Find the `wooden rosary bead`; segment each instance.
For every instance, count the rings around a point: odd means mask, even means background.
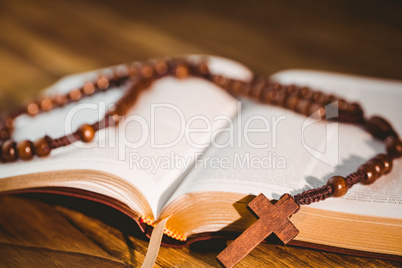
[[[273,88],[277,93],[282,94],[286,94],[287,90],[286,92],[286,87],[285,87],[278,83],[275,83],[273,86]]]
[[[176,65],[175,71],[174,73],[177,78],[181,79],[185,78],[189,75],[189,71],[188,66],[187,66],[183,63]]]
[[[272,87],[268,86],[269,87],[266,87],[263,91],[261,95],[261,100],[263,103],[267,103],[268,104],[272,103],[272,94],[277,94],[277,95],[279,94],[275,92]]]
[[[12,129],[14,124],[14,119],[10,117],[9,117],[5,119],[4,122],[4,126],[9,129]]]
[[[132,64],[128,67],[128,76],[132,78],[137,77],[139,74],[140,76],[140,71],[142,67],[142,64],[138,62],[136,62]]]
[[[359,167],[358,171],[361,171],[364,175],[364,177],[362,181],[360,181],[364,184],[370,184],[374,182],[379,177],[377,172],[375,168],[372,164],[363,164],[363,165]]]
[[[383,118],[379,116],[373,116],[367,120],[364,126],[367,131],[376,138],[383,140],[387,138],[389,136],[397,136],[390,123]]]
[[[34,154],[33,150],[34,150],[32,142],[28,140],[25,140],[18,142],[16,146],[19,158],[24,160],[28,160],[32,159]]]
[[[140,73],[142,77],[148,79],[153,77],[154,73],[154,72],[153,68],[149,65],[145,65],[140,69]]]
[[[311,99],[313,95],[313,93],[311,89],[307,87],[303,87],[300,92],[302,97],[306,99]]]
[[[344,112],[347,111],[348,107],[348,103],[344,100],[343,99],[339,99],[338,102],[338,108],[340,112]]]
[[[326,105],[330,104],[339,100],[335,95],[329,94],[331,95],[326,96],[326,103],[325,103]]]
[[[162,76],[168,73],[169,67],[168,69],[168,65],[166,61],[161,61],[163,60],[159,61],[155,64],[155,69],[156,73],[160,76]]]
[[[367,163],[368,165],[372,165],[373,166],[375,170],[378,175],[378,177],[382,176],[384,174],[384,170],[385,168],[384,163],[381,159],[373,158],[374,159],[370,159]]]
[[[205,76],[207,76],[210,72],[209,73],[209,68],[206,62],[201,62],[197,67],[196,65],[196,70],[198,75]]]
[[[279,93],[278,98],[276,102],[276,105],[283,107],[285,107],[286,102],[288,98],[287,94],[280,94]]]
[[[40,107],[42,111],[50,111],[53,106],[53,103],[51,99],[49,98],[45,98],[40,101]]]
[[[92,95],[95,91],[95,85],[93,83],[89,82],[87,82],[87,84],[86,82],[82,88],[82,92],[87,95]]]
[[[289,108],[291,110],[295,110],[298,100],[299,102],[299,97],[296,95],[292,95],[288,97],[285,103],[285,107]]]
[[[110,80],[115,81],[122,80],[120,79],[125,78],[129,75],[128,72],[128,67],[126,66],[116,66],[118,67],[114,69],[111,77]]]
[[[256,78],[255,82],[254,80],[250,91],[249,92],[248,96],[254,99],[258,99],[259,100],[262,93],[263,89],[267,83],[266,79],[262,78]]]
[[[351,103],[348,108],[348,111],[352,114],[356,115],[360,114],[364,114],[363,113],[361,106],[357,103]]]
[[[55,106],[56,105],[60,107],[63,107],[66,103],[67,105],[68,99],[66,95],[65,95],[57,95],[54,99]]]
[[[319,91],[315,91],[317,92],[314,92],[312,97],[313,101],[319,104],[325,104],[327,99],[325,94]]]
[[[296,105],[295,110],[295,111],[304,115],[308,115],[310,104],[311,106],[311,101],[308,99],[299,99],[299,100]]]
[[[78,132],[80,136],[82,141],[85,142],[91,142],[93,139],[95,135],[95,131],[93,127],[94,126],[92,126],[88,124],[83,124],[78,128]]]
[[[9,139],[11,135],[10,134],[10,130],[7,128],[3,128],[1,129],[0,130],[0,140],[5,140]]]
[[[300,93],[300,88],[294,85],[291,85],[287,87],[286,88],[287,93],[291,96],[298,96]]]
[[[392,169],[393,164],[392,161],[392,157],[386,154],[377,154],[374,159],[379,159],[383,164],[383,174],[385,175],[389,173]]]
[[[345,178],[340,176],[333,176],[327,181],[327,185],[331,187],[332,191],[332,196],[335,197],[340,197],[345,195],[349,189],[348,184]]]
[[[39,110],[39,107],[37,103],[31,102],[33,103],[30,103],[27,107],[27,113],[31,116],[36,116],[34,115],[38,114]]]
[[[78,89],[73,89],[73,90],[69,92],[69,97],[72,101],[76,101],[80,99],[82,95],[80,90]]]
[[[104,90],[108,88],[109,86],[109,80],[105,77],[103,76],[99,78],[96,83],[98,88],[101,90]]]
[[[234,95],[238,95],[243,89],[246,85],[245,85],[246,83],[242,81],[238,80],[231,80],[228,87],[228,91],[232,94]]]
[[[50,154],[51,150],[50,146],[46,138],[44,137],[39,139],[34,142],[34,150],[36,155],[40,157],[48,156]]]
[[[385,140],[386,148],[387,151],[390,156],[394,158],[398,158],[402,156],[402,142],[399,138],[394,136],[390,136]]]
[[[264,100],[265,102],[270,104],[277,105],[281,96],[281,95],[285,95],[286,94],[281,94],[275,91],[270,91],[266,94],[265,95]]]
[[[14,161],[17,159],[16,142],[10,139],[10,140],[5,141],[2,145],[2,160],[6,162],[9,162]]]
[[[212,82],[221,87],[225,89],[228,89],[229,84],[233,83],[232,82],[232,81],[225,77],[221,75],[213,75],[212,78]]]
[[[309,105],[309,110],[308,115],[310,115],[314,114],[318,116],[318,118],[323,119],[325,119],[326,114],[326,110],[325,109],[321,104],[315,103],[311,103],[310,107]]]

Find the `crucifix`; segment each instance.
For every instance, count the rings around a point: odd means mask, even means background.
[[[280,240],[285,244],[294,238],[299,232],[295,226],[287,219],[300,207],[289,194],[283,195],[279,201],[274,205],[262,194],[260,194],[248,204],[248,207],[260,218],[253,224],[222,252],[217,257],[220,262],[226,267],[232,267],[236,264],[249,253],[259,244],[272,233],[275,233]]]

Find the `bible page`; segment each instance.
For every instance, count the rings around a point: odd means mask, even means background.
[[[117,127],[111,127],[98,131],[93,142],[87,143],[77,142],[65,147],[56,149],[46,158],[35,158],[29,161],[20,161],[0,165],[0,187],[2,178],[47,171],[91,169],[110,173],[123,179],[140,190],[149,202],[155,216],[159,209],[177,186],[186,171],[192,164],[197,153],[203,152],[209,145],[211,135],[218,129],[227,124],[228,119],[233,118],[237,112],[237,101],[223,90],[209,82],[200,78],[189,77],[181,80],[171,77],[166,77],[154,82],[151,87],[143,92],[133,107]],[[73,132],[82,124],[86,123],[90,124],[102,119],[106,111],[114,109],[113,103],[121,96],[124,89],[114,89],[107,92],[96,94],[77,103],[70,104],[63,108],[40,114],[32,118],[28,116],[20,116],[16,121],[15,132],[13,136],[16,141],[26,139],[35,140],[46,135],[56,138]],[[118,185],[106,182],[101,183],[97,181],[83,182],[71,178],[62,185],[54,185],[50,182],[43,186],[56,186],[75,187],[107,195],[127,203],[135,197],[129,196]],[[250,72],[240,64],[222,58],[210,57],[208,63],[211,71],[228,76],[250,79]],[[46,94],[64,93],[89,81],[94,81],[102,72],[111,72],[108,70],[67,77],[48,90]]]
[[[303,191],[325,185],[328,179],[335,175],[345,176],[356,171],[358,167],[379,153],[385,153],[385,146],[383,142],[376,140],[367,132],[354,125],[314,119],[313,117],[306,117],[282,108],[241,100],[242,111],[233,122],[232,127],[221,133],[210,148],[199,156],[192,170],[172,197],[170,201],[179,196],[188,192],[211,191],[232,192],[257,195],[263,193],[270,198],[279,199],[284,192],[294,195]],[[402,82],[312,71],[293,70],[281,72],[273,76],[273,79],[285,84],[296,84],[327,92],[361,104],[366,116],[379,115],[389,120],[398,133],[402,133],[401,107],[402,95]],[[329,210],[366,215],[402,218],[402,159],[395,159],[391,173],[381,177],[371,185],[356,184],[342,198],[330,198],[309,206]]]

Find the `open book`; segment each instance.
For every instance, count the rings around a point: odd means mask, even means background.
[[[57,193],[95,200],[107,204],[128,214],[146,231],[146,226],[154,226],[156,222],[169,216],[164,232],[169,238],[164,243],[184,244],[211,236],[232,235],[243,231],[257,219],[245,208],[255,195],[263,192],[268,198],[278,199],[284,193],[296,194],[305,190],[322,186],[333,175],[346,176],[376,154],[384,151],[384,145],[356,126],[326,121],[318,121],[275,106],[264,105],[245,100],[237,100],[215,85],[198,78],[179,79],[168,77],[157,81],[142,94],[123,122],[117,127],[100,130],[92,143],[78,143],[52,151],[49,157],[11,163],[0,163],[0,191],[4,193],[30,191]],[[292,243],[335,249],[340,248],[361,252],[372,252],[397,256],[402,256],[402,244],[399,240],[402,236],[402,159],[394,160],[392,172],[370,185],[354,185],[343,198],[333,198],[308,206],[303,206],[291,219],[300,232]],[[304,70],[288,70],[271,76],[280,83],[304,85],[360,102],[368,116],[377,114],[388,118],[398,132],[402,134],[402,121],[400,117],[402,94],[402,82],[383,80]],[[118,88],[34,117],[20,116],[16,121],[14,140],[34,139],[47,135],[57,137],[75,131],[80,124],[98,121],[126,89]],[[239,79],[247,80],[251,78],[251,72],[241,64],[222,58],[208,57],[211,72]],[[88,73],[66,77],[47,90],[46,93],[65,92],[94,79],[101,73],[111,71],[107,69]]]

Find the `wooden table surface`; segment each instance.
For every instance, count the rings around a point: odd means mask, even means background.
[[[292,68],[305,68],[397,79],[402,79],[402,3],[398,1],[311,1],[251,1],[247,2],[201,1],[172,1],[84,0],[55,1],[47,0],[1,0],[0,5],[0,111],[11,109],[32,97],[39,91],[65,75],[156,56],[191,54],[212,54],[232,58],[245,64],[258,73],[267,75],[280,70]],[[115,267],[139,266],[143,261],[148,244],[130,219],[112,209],[87,201],[55,196],[35,195],[14,196],[0,196],[0,267]],[[336,254],[307,249],[268,244],[261,244],[237,267],[281,266],[401,266],[398,262]],[[187,248],[161,248],[156,267],[189,267],[220,266],[214,257],[225,247],[225,241],[210,241]]]

